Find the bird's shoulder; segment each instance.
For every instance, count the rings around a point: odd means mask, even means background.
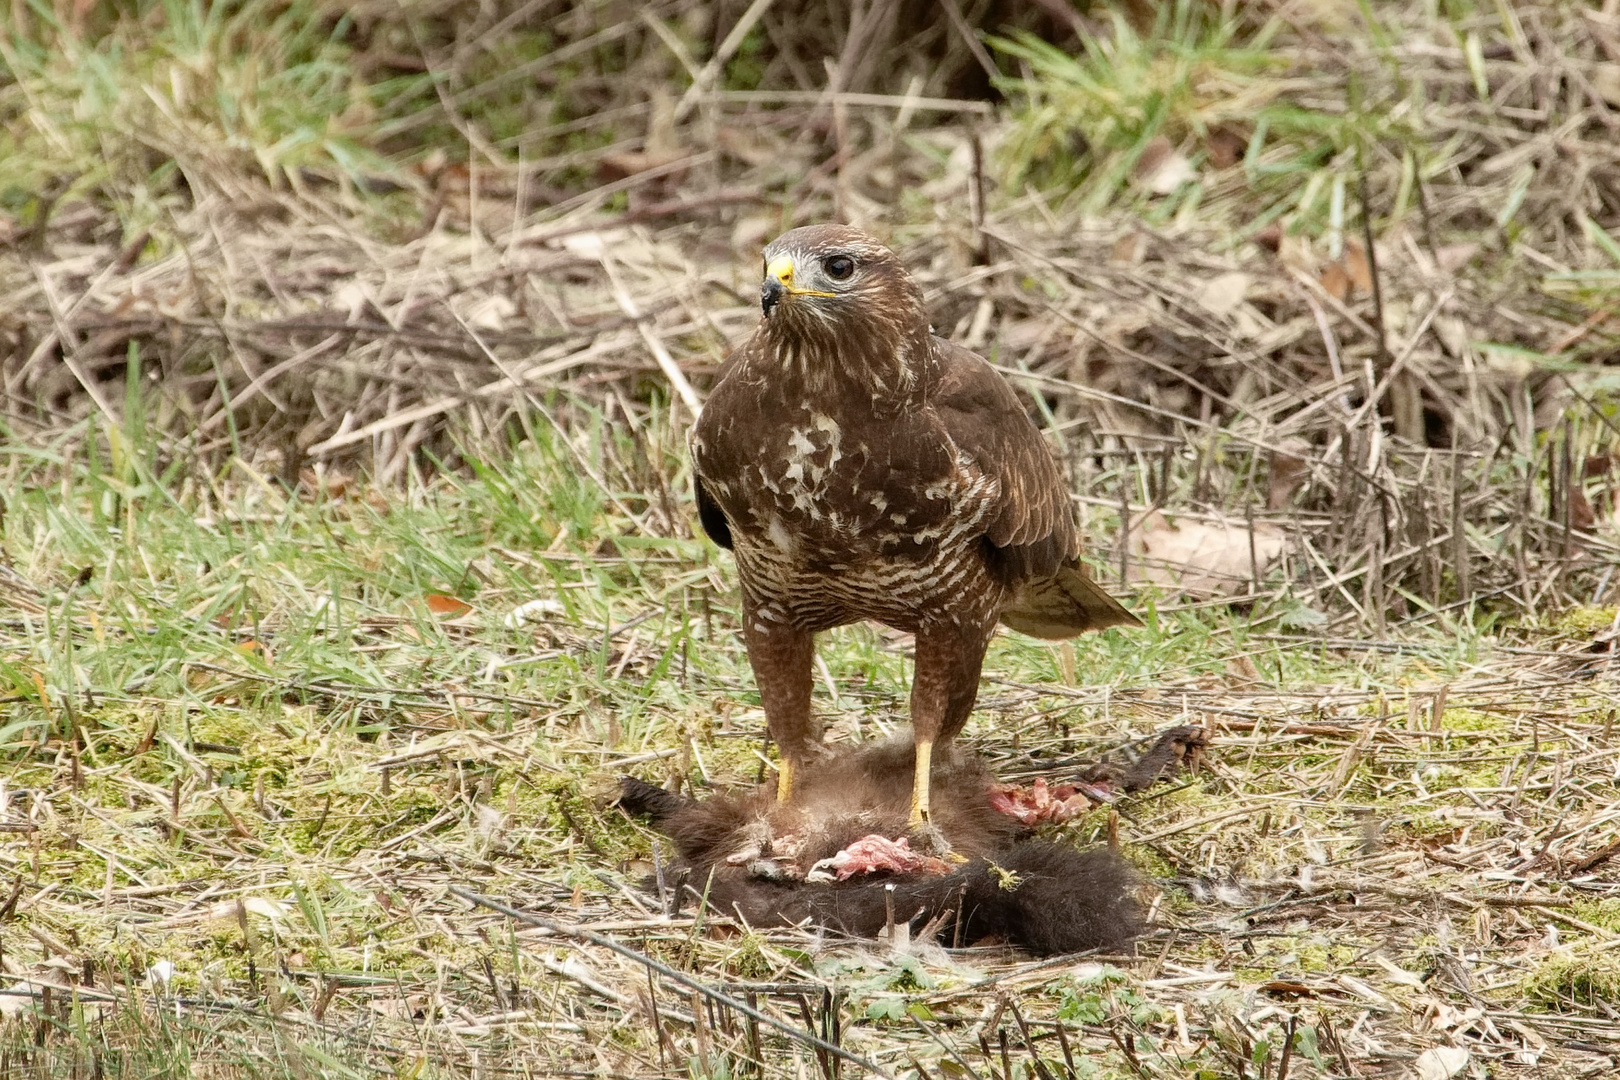
[[[761,397],[767,390],[767,382],[762,378],[759,368],[764,359],[764,346],[757,333],[737,345],[722,364],[691,433],[690,439],[696,465],[702,470],[705,464],[744,450],[739,441],[746,442],[748,431],[757,426],[764,407]]]
[[[996,548],[1027,548],[1035,570],[1078,555],[1078,543],[1067,484],[1054,455],[1010,384],[986,359],[963,347],[937,337],[938,376],[931,403],[946,433],[970,465],[996,481],[997,494],[985,535]]]
[[[963,451],[993,467],[999,462],[1012,469],[1028,469],[1044,480],[1048,471],[1058,482],[1062,481],[1048,447],[1010,383],[983,357],[952,342],[937,338],[933,339],[939,363],[937,379],[930,403],[948,435]]]
[[[1004,377],[983,357],[969,349],[936,335],[931,340],[938,363],[936,384],[932,399],[935,407],[968,417],[1001,413],[1009,411],[1024,415],[1024,410],[1015,393]]]

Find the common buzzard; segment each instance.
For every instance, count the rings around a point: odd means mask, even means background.
[[[1003,378],[981,357],[931,333],[919,288],[891,251],[861,231],[837,224],[792,229],[765,248],[761,323],[728,358],[692,432],[699,517],[709,537],[735,554],[742,588],[744,637],[771,734],[781,750],[778,799],[791,798],[796,771],[820,748],[811,713],[814,633],[868,618],[915,635],[915,668],[910,704],[916,746],[911,816],[914,831],[929,835],[929,766],[935,744],[960,732],[976,699],[982,659],[997,621],[1036,637],[1059,638],[1137,620],[1089,579],[1079,561],[1080,540],[1062,473],[1038,431]]]

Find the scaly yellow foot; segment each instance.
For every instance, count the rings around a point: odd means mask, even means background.
[[[930,802],[930,789],[932,741],[918,740],[915,745],[916,761],[908,833],[914,842],[914,850],[942,859],[948,863],[959,864],[966,862],[965,858],[951,850],[948,840],[931,821]]]
[[[780,760],[778,776],[777,803],[781,804],[789,802],[791,798],[794,784],[794,764],[791,758],[785,756]]]
[[[917,739],[915,743],[915,760],[914,787],[910,810],[910,824],[914,827],[930,824],[930,787],[932,740]]]

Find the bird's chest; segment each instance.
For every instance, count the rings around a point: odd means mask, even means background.
[[[705,488],[727,517],[744,590],[762,611],[795,624],[822,627],[867,617],[905,628],[914,620],[921,600],[937,604],[940,586],[961,587],[974,572],[991,493],[990,481],[961,457],[929,418],[902,417],[876,424],[811,409],[777,413],[783,420],[695,440],[694,457]]]
[[[802,406],[759,410],[754,423],[704,435],[694,443],[694,457],[706,488],[732,524],[739,559],[747,563],[755,550],[812,568],[835,563],[847,567],[873,560],[924,560],[959,526],[970,528],[981,524],[984,482],[976,470],[964,468],[954,447],[926,416],[878,420]]]

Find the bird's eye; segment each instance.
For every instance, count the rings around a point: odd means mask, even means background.
[[[855,267],[854,259],[846,255],[833,255],[824,260],[823,268],[828,277],[834,280],[846,280],[853,274]]]

